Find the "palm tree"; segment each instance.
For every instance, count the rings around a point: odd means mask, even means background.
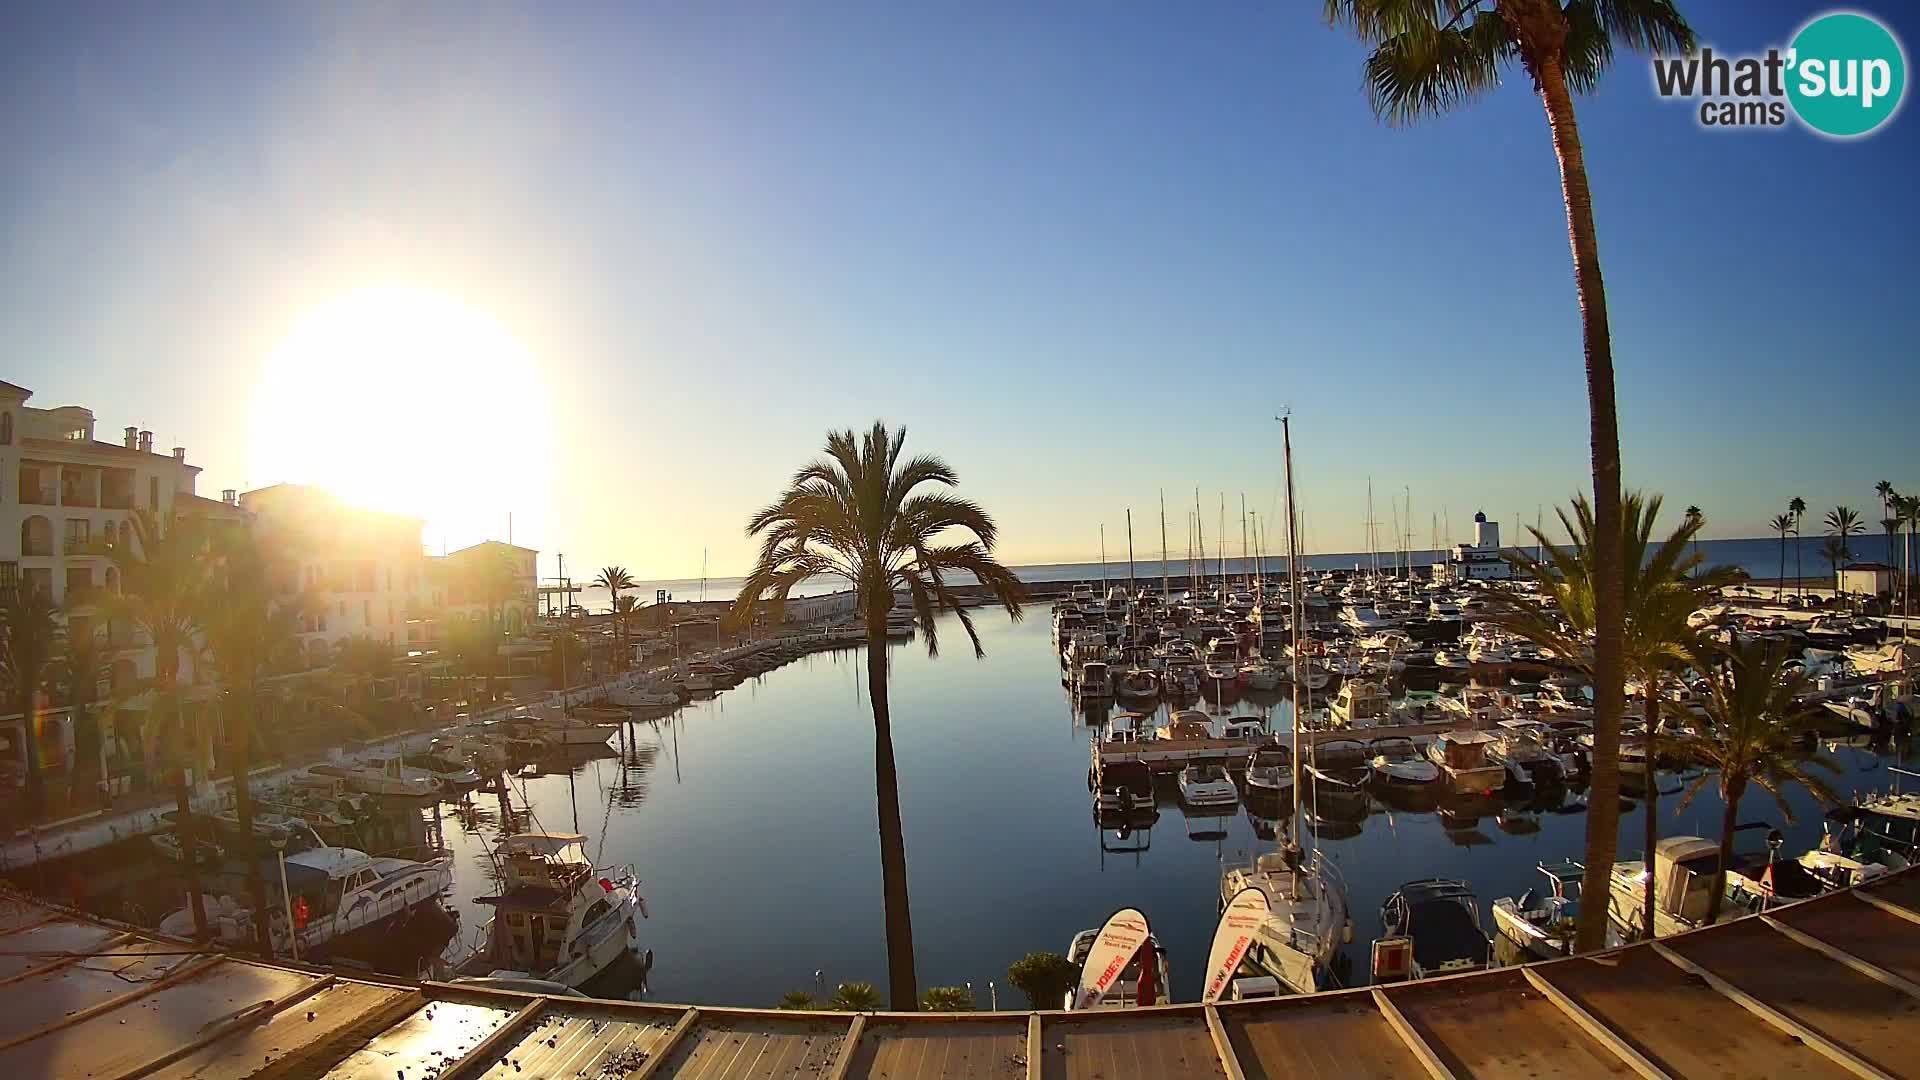
[[[1792,514],[1794,522],[1793,529],[1795,537],[1796,595],[1804,602],[1804,575],[1802,562],[1803,546],[1800,542],[1802,534],[1802,523],[1807,510],[1807,504],[1802,497],[1796,496],[1790,499],[1788,510]]]
[[[1791,513],[1782,513],[1774,517],[1768,525],[1780,535],[1780,564],[1779,583],[1776,589],[1776,601],[1784,600],[1784,589],[1787,533],[1794,528],[1795,520]]]
[[[1902,525],[1900,510],[1902,498],[1889,481],[1883,480],[1876,483],[1875,490],[1882,503],[1883,515],[1880,522],[1887,538],[1886,561],[1889,566],[1896,565],[1894,547],[1897,535]]]
[[[912,1011],[918,1002],[905,854],[887,684],[886,620],[898,587],[908,593],[930,657],[938,654],[936,611],[953,611],[979,657],[984,654],[970,616],[947,585],[950,574],[968,574],[987,588],[1013,619],[1022,615],[1026,588],[992,553],[999,529],[978,504],[947,493],[916,491],[926,485],[951,488],[959,483],[953,469],[939,457],[922,455],[902,460],[905,428],[892,432],[878,421],[863,438],[851,430],[829,433],[823,458],[799,470],[778,500],[752,516],[747,533],[764,537],[757,563],[738,594],[729,617],[737,629],[751,626],[758,608],[765,603],[776,622],[792,589],[815,576],[836,576],[853,583],[866,628],[869,698],[874,718],[876,790],[891,1005],[897,1011]],[[941,543],[950,529],[974,539]]]
[[[780,1010],[801,1011],[810,1011],[819,1009],[819,1005],[811,992],[800,990],[795,990],[785,993],[775,1007]]]
[[[623,611],[620,602],[624,591],[634,588],[635,581],[624,567],[611,565],[603,568],[591,584],[595,587],[604,589],[610,594],[615,626],[615,639],[617,644],[624,644],[625,634]]]
[[[630,636],[629,630],[632,616],[639,608],[639,597],[624,594],[614,601],[613,607],[618,635],[622,644],[621,652],[623,664],[631,657]]]
[[[198,623],[212,666],[223,689],[223,718],[233,779],[238,833],[244,838],[252,836],[253,804],[248,781],[256,715],[260,704],[259,679],[297,647],[300,619],[307,602],[302,598],[279,598],[264,556],[251,532],[238,523],[222,523],[223,527],[211,536],[213,557],[204,583]],[[267,891],[256,860],[249,857],[246,861],[246,880],[260,954],[270,958],[273,952]]]
[[[963,986],[930,987],[922,997],[921,1004],[922,1011],[941,1012],[975,1012],[975,1001],[969,989]]]
[[[36,696],[45,684],[49,665],[64,632],[59,612],[45,589],[25,581],[17,581],[0,588],[0,669],[5,675],[13,707],[20,714],[26,776],[25,799],[28,819],[37,819],[45,809],[45,779],[40,758]]]
[[[1826,514],[1824,521],[1827,536],[1838,537],[1843,558],[1851,558],[1850,537],[1863,531],[1864,526],[1858,513],[1850,507],[1838,506]]]
[[[144,634],[155,650],[155,677],[151,680],[152,706],[142,739],[149,753],[165,733],[170,752],[180,840],[188,894],[198,938],[207,936],[207,925],[201,893],[186,768],[189,760],[205,769],[209,755],[201,748],[204,726],[187,724],[178,685],[182,657],[193,652],[209,574],[208,546],[204,519],[169,515],[163,518],[150,509],[135,509],[129,516],[132,544],[114,546],[108,551],[121,580],[121,591],[106,598],[110,612],[123,617]]]
[[[100,635],[96,633],[73,634],[69,633],[60,674],[65,687],[66,700],[72,711],[75,734],[75,755],[78,760],[87,763],[98,779],[105,777],[104,742],[94,707],[98,701],[100,684],[108,680],[107,656]]]
[[[1821,549],[1821,555],[1830,563],[1830,571],[1836,582],[1836,596],[1838,596],[1838,585],[1837,572],[1840,566],[1850,559],[1844,542],[1838,535],[1825,537]]]
[[[1913,553],[1916,531],[1920,529],[1920,495],[1900,496],[1896,504],[1896,513],[1905,525],[1907,532],[1906,542],[1902,550],[1903,614],[1910,618],[1912,614],[1912,591]]]
[[[1720,866],[1710,898],[1707,922],[1716,921],[1725,891],[1725,872],[1731,857],[1739,804],[1749,785],[1758,785],[1772,796],[1786,821],[1794,818],[1782,791],[1788,782],[1799,782],[1823,802],[1837,801],[1831,786],[1806,770],[1809,764],[1838,774],[1839,765],[1817,751],[1805,758],[1798,744],[1820,706],[1805,699],[1808,681],[1804,671],[1785,667],[1791,653],[1758,639],[1742,643],[1736,643],[1698,658],[1709,686],[1704,733],[1681,737],[1676,748],[1682,756],[1713,771],[1702,773],[1681,797],[1682,810],[1717,773],[1724,808],[1720,844]]]
[[[1370,101],[1376,115],[1398,125],[1452,109],[1498,86],[1503,68],[1517,60],[1541,98],[1559,167],[1582,324],[1589,407],[1594,508],[1599,546],[1595,551],[1595,749],[1608,757],[1615,753],[1623,704],[1622,644],[1624,605],[1621,537],[1621,466],[1610,332],[1587,171],[1571,93],[1593,91],[1619,43],[1642,52],[1692,51],[1694,33],[1669,0],[1614,0],[1605,4],[1570,2],[1563,8],[1556,0],[1454,0],[1408,4],[1397,0],[1326,0],[1329,20],[1348,26],[1374,50],[1364,65]],[[1607,879],[1617,843],[1617,775],[1612,770],[1594,789],[1587,834],[1587,865],[1598,881]],[[1604,918],[1587,917],[1582,921],[1582,948],[1598,948],[1604,940]]]
[[[871,982],[850,982],[839,984],[828,1004],[829,1008],[843,1011],[866,1012],[877,1010],[880,1002],[880,997],[876,987]]]
[[[1699,543],[1698,528],[1704,524],[1704,517],[1701,508],[1696,505],[1689,505],[1685,512],[1685,518],[1689,521],[1696,523],[1696,528],[1692,540],[1695,557],[1698,557]]]
[[[1688,551],[1705,519],[1691,511],[1665,540],[1656,544],[1651,536],[1663,502],[1661,496],[1628,491],[1623,498],[1623,535],[1626,605],[1623,639],[1625,671],[1645,686],[1646,755],[1650,764],[1657,759],[1662,683],[1676,666],[1686,663],[1696,647],[1696,637],[1687,617],[1731,578],[1727,567],[1700,573],[1701,557]],[[1557,511],[1572,547],[1562,548],[1534,529],[1543,557],[1517,549],[1505,555],[1515,568],[1539,582],[1544,603],[1516,593],[1498,600],[1497,621],[1590,674],[1596,585],[1597,523],[1590,504],[1582,496],[1573,502],[1571,517],[1565,509]],[[1657,786],[1650,774],[1646,799],[1645,848],[1650,854],[1658,844]],[[1618,756],[1609,761],[1596,749],[1592,764],[1596,788],[1602,772],[1612,772],[1617,791]],[[1653,927],[1653,891],[1648,890],[1644,926]]]

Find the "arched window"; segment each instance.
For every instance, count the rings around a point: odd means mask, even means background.
[[[13,417],[10,411],[0,413],[0,445],[11,445],[13,441]]]
[[[44,516],[34,515],[23,520],[21,527],[21,555],[26,556],[49,556],[53,554],[53,532],[50,520]]]

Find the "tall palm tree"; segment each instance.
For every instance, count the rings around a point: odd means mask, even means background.
[[[909,595],[929,656],[938,656],[936,612],[953,611],[978,657],[984,654],[970,616],[948,585],[951,574],[967,574],[987,587],[1012,618],[1021,617],[1026,591],[1019,579],[993,556],[998,527],[979,504],[944,492],[916,490],[927,486],[951,488],[959,483],[953,468],[936,456],[902,457],[906,429],[892,431],[879,421],[862,437],[850,430],[828,434],[824,457],[800,469],[778,500],[752,516],[747,533],[763,537],[759,556],[729,615],[736,628],[748,627],[763,603],[776,622],[793,588],[818,576],[837,576],[852,583],[867,631],[867,674],[875,737],[876,792],[891,1005],[897,1011],[912,1011],[918,1002],[904,843],[887,684],[886,620],[898,587]],[[949,530],[973,538],[942,542]]]
[[[211,536],[212,552],[197,621],[209,659],[223,689],[223,719],[234,786],[237,825],[240,837],[252,836],[253,802],[248,782],[256,714],[261,704],[258,681],[297,648],[300,619],[308,601],[301,597],[282,598],[277,593],[266,560],[253,534],[239,523],[225,523]],[[247,886],[260,953],[268,958],[273,955],[268,898],[256,859],[245,858]]]
[[[1802,497],[1795,496],[1790,499],[1788,509],[1794,520],[1793,530],[1795,535],[1796,595],[1804,602],[1803,546],[1800,541],[1802,536],[1802,525],[1807,509],[1807,504]]]
[[[1830,535],[1823,540],[1820,554],[1830,563],[1830,573],[1835,582],[1836,596],[1839,596],[1837,570],[1850,559],[1844,542],[1838,535]]]
[[[135,509],[129,516],[132,544],[114,546],[108,551],[121,580],[121,592],[106,596],[107,607],[142,632],[155,650],[155,677],[147,683],[153,694],[143,742],[148,749],[161,745],[169,746],[184,871],[197,937],[206,937],[207,923],[201,893],[186,766],[191,763],[206,769],[209,755],[202,748],[204,726],[187,722],[179,688],[181,660],[195,651],[210,564],[205,519],[172,515],[162,517],[150,509]]]
[[[99,632],[68,634],[59,674],[65,687],[66,700],[72,711],[75,734],[75,754],[78,761],[86,762],[99,778],[105,778],[104,742],[95,708],[99,700],[99,686],[109,678],[107,656]]]
[[[1541,99],[1559,167],[1582,326],[1588,391],[1594,508],[1599,546],[1595,551],[1595,750],[1609,759],[1616,753],[1623,704],[1622,639],[1621,466],[1610,332],[1589,183],[1572,95],[1594,90],[1618,43],[1642,52],[1692,51],[1694,33],[1669,0],[1612,0],[1604,4],[1544,0],[1326,0],[1328,20],[1348,26],[1374,50],[1364,65],[1370,101],[1376,115],[1398,124],[1445,112],[1495,88],[1506,65],[1518,61]],[[1585,852],[1590,873],[1605,881],[1617,847],[1617,775],[1610,771],[1594,785]],[[1604,943],[1604,920],[1589,917],[1582,922],[1581,948],[1594,949]]]
[[[591,584],[595,587],[605,589],[610,595],[615,628],[615,640],[617,645],[624,645],[626,635],[622,608],[620,602],[624,591],[634,588],[636,583],[627,570],[623,566],[611,565],[602,568],[598,575]]]
[[[1692,539],[1694,553],[1697,559],[1699,552],[1699,527],[1704,524],[1703,512],[1698,505],[1689,505],[1685,511],[1685,518],[1689,521],[1696,523],[1696,527]]]
[[[1908,496],[1900,496],[1896,504],[1896,513],[1907,529],[1906,543],[1902,547],[1903,614],[1910,618],[1912,614],[1912,580],[1916,531],[1920,531],[1920,494]]]
[[[39,752],[36,696],[47,680],[49,665],[64,633],[60,612],[45,589],[22,580],[0,588],[0,672],[5,675],[11,705],[21,716],[26,774],[25,800],[28,817],[35,820],[45,809],[45,779]]]
[[[1791,513],[1782,513],[1774,517],[1769,524],[1770,528],[1778,533],[1780,538],[1780,561],[1779,582],[1776,589],[1776,601],[1782,601],[1784,597],[1786,550],[1786,536],[1794,527],[1795,519]]]
[[[1782,791],[1788,783],[1800,783],[1824,803],[1837,801],[1831,786],[1807,770],[1809,764],[1838,774],[1839,765],[1817,751],[1807,757],[1800,748],[1801,739],[1820,707],[1806,699],[1808,681],[1804,670],[1786,668],[1791,652],[1761,639],[1744,642],[1735,643],[1698,657],[1709,687],[1703,733],[1680,737],[1675,749],[1684,757],[1707,768],[1681,796],[1682,810],[1717,775],[1724,808],[1720,841],[1720,867],[1711,893],[1707,921],[1716,921],[1725,891],[1725,872],[1731,857],[1739,804],[1749,786],[1756,785],[1772,795],[1785,820],[1794,818]]]
[[[1831,543],[1823,546],[1823,555],[1827,556],[1835,572],[1836,591],[1838,587],[1837,570],[1842,563],[1852,560],[1853,556],[1850,545],[1850,537],[1864,531],[1864,525],[1857,511],[1845,506],[1837,506],[1826,514],[1824,521],[1827,536],[1838,541],[1837,547]]]
[[[1663,542],[1653,542],[1653,530],[1663,503],[1661,496],[1628,491],[1622,500],[1626,606],[1623,638],[1625,671],[1645,686],[1646,754],[1651,767],[1659,752],[1661,686],[1674,668],[1688,662],[1698,643],[1687,618],[1732,577],[1728,567],[1699,573],[1701,556],[1688,550],[1705,519],[1690,512]],[[1497,621],[1591,674],[1596,582],[1597,521],[1585,497],[1575,499],[1570,517],[1565,509],[1557,511],[1572,546],[1562,548],[1534,530],[1542,556],[1515,549],[1505,556],[1517,569],[1538,582],[1551,607],[1518,593],[1501,596],[1496,611]],[[1645,848],[1650,854],[1658,844],[1657,785],[1650,774],[1646,799]],[[1618,757],[1608,762],[1595,751],[1593,772],[1613,771],[1617,788]],[[1653,927],[1653,891],[1649,890],[1643,926]]]
[[[1876,483],[1874,490],[1882,505],[1883,518],[1893,517],[1893,504],[1897,494],[1891,482],[1886,480],[1882,480]]]
[[[630,627],[633,615],[640,607],[639,598],[632,595],[623,595],[614,601],[613,607],[617,631],[621,642],[622,664],[628,662],[632,656]]]

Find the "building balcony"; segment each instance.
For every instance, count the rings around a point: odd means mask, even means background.
[[[71,507],[97,508],[98,500],[93,492],[77,489],[63,489],[61,493],[61,505]]]
[[[20,503],[27,505],[39,505],[50,506],[55,505],[52,489],[47,487],[24,486],[20,487]]]
[[[21,554],[23,558],[38,557],[52,557],[55,553],[54,546],[51,541],[23,542]]]
[[[75,536],[65,536],[62,542],[62,553],[69,556],[96,557],[108,555],[111,547],[101,538]]]
[[[102,493],[99,507],[107,509],[132,510],[134,506],[134,500],[131,492],[123,492],[119,493]]]

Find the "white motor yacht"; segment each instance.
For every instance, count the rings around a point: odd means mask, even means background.
[[[1441,733],[1427,747],[1427,755],[1445,774],[1454,791],[1464,793],[1484,793],[1498,791],[1504,787],[1507,776],[1506,766],[1489,758],[1488,749],[1495,737],[1483,731],[1450,731]]]
[[[475,962],[489,978],[531,978],[579,988],[621,958],[638,952],[637,918],[646,914],[633,870],[626,866],[597,871],[583,849],[586,838],[579,834],[526,833],[508,837],[501,854],[505,889],[500,895],[477,898],[475,902],[492,906],[496,913],[488,932],[486,952]]]
[[[1188,806],[1211,807],[1232,805],[1238,801],[1238,792],[1224,767],[1217,764],[1190,764],[1179,773],[1177,783],[1182,801]]]
[[[1537,868],[1548,880],[1547,892],[1530,889],[1517,898],[1498,898],[1492,906],[1496,932],[1533,958],[1548,959],[1572,954],[1573,934],[1585,871],[1584,864],[1571,861],[1541,862]]]
[[[349,936],[373,936],[391,927],[415,909],[433,903],[452,885],[453,856],[444,854],[425,861],[370,856],[354,848],[316,847],[284,856],[287,898],[272,906],[271,929],[276,953],[290,954],[297,940],[298,954],[303,959]],[[166,930],[184,916],[186,933],[192,934],[191,914],[178,912],[162,920],[161,929]],[[235,930],[248,936],[228,944],[252,945],[251,923]],[[291,908],[297,928],[290,936],[284,913]],[[268,875],[277,892],[279,882]]]
[[[1275,801],[1290,798],[1295,784],[1291,751],[1286,746],[1273,745],[1259,748],[1251,755],[1245,777],[1246,794],[1249,800],[1262,799]]]
[[[306,771],[314,776],[340,778],[351,789],[369,794],[411,797],[430,797],[440,794],[440,783],[424,771],[402,767],[397,759],[377,758],[365,765],[340,765],[325,763],[309,767]]]
[[[1349,679],[1344,681],[1329,708],[1330,719],[1337,726],[1353,728],[1366,728],[1391,721],[1391,703],[1386,687],[1380,683],[1362,679]]]

